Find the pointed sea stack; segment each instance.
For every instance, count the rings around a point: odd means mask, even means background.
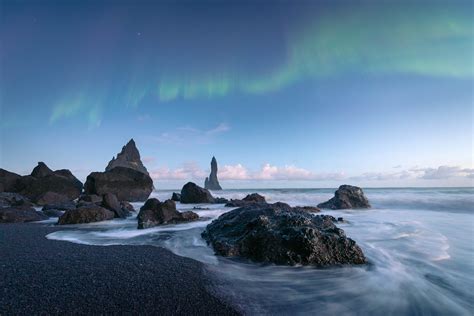
[[[205,189],[212,190],[222,190],[222,187],[221,187],[217,178],[217,172],[218,170],[216,158],[214,156],[211,161],[211,172],[209,177],[206,177],[205,182],[205,186],[204,184]]]
[[[84,190],[86,194],[95,194],[101,196],[107,193],[111,193],[117,196],[119,201],[146,201],[153,189],[153,182],[141,160],[139,152],[132,138],[122,149],[120,153],[109,162],[104,172],[94,172],[89,175],[84,186]]]

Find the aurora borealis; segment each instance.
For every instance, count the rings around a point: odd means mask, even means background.
[[[66,4],[53,1],[2,1],[1,38],[1,111],[2,164],[22,172],[34,157],[17,158],[21,144],[31,144],[31,155],[40,154],[48,161],[49,154],[37,146],[39,138],[51,138],[60,146],[67,146],[68,137],[92,140],[119,135],[114,144],[98,149],[97,154],[109,157],[126,138],[133,137],[142,141],[148,154],[162,156],[156,141],[162,135],[191,128],[204,134],[220,124],[228,124],[227,140],[215,138],[191,152],[178,148],[172,156],[160,158],[162,164],[172,168],[189,161],[205,162],[212,152],[231,165],[243,164],[244,154],[235,156],[227,149],[247,142],[251,147],[258,143],[266,147],[256,150],[256,161],[245,163],[254,169],[269,162],[279,165],[301,165],[313,171],[361,173],[370,167],[365,156],[376,153],[380,142],[399,152],[388,160],[412,166],[421,164],[436,168],[444,164],[468,167],[472,135],[466,136],[472,123],[472,99],[474,36],[471,1],[299,1],[294,3],[283,1],[163,1],[155,3],[147,1],[71,1]],[[317,149],[327,145],[330,154],[341,156],[343,151],[329,147],[342,134],[324,118],[338,117],[344,129],[353,130],[368,149],[354,166],[347,167],[342,158],[314,162],[310,157],[317,156]],[[422,144],[420,156],[413,157],[399,140],[412,137]],[[282,128],[261,126],[257,118],[250,118],[242,113],[252,113],[273,122],[285,122]],[[50,158],[65,166],[71,159],[89,168],[79,157],[68,158],[65,153]],[[282,144],[286,152],[301,150],[300,154],[285,153],[274,159],[271,153],[276,144]],[[357,128],[348,115],[364,113]],[[451,155],[437,153],[440,147],[451,149]],[[319,126],[309,135],[305,132],[306,126]],[[386,170],[390,162],[378,163],[377,168]],[[318,140],[308,148],[306,136]],[[441,122],[447,129],[443,132],[434,129]],[[380,130],[386,139],[372,139]],[[395,131],[406,124],[411,127],[401,132]],[[414,129],[413,117],[420,118]]]

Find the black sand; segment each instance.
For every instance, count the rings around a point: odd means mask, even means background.
[[[89,246],[60,241],[47,240],[44,236],[59,229],[39,224],[0,224],[0,315],[27,314],[151,314],[161,315],[172,314],[194,315],[198,314],[215,315],[237,314],[233,308],[210,294],[209,290],[211,283],[201,263],[193,260],[177,256],[164,249],[151,246]]]

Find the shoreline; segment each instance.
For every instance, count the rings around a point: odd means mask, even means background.
[[[64,230],[64,227],[52,227],[36,223],[0,224],[0,290],[0,314],[118,314],[122,313],[145,314],[182,314],[239,315],[233,306],[212,294],[214,281],[205,270],[205,265],[195,260],[178,256],[163,248],[154,246],[93,246],[46,239],[45,235],[58,230]]]

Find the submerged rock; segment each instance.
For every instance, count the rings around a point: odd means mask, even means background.
[[[123,201],[145,201],[149,196],[153,189],[153,182],[146,169],[141,162],[139,153],[132,138],[127,145],[123,147],[121,153],[117,154],[117,159],[113,159],[109,163],[105,172],[94,172],[89,175],[84,186],[84,190],[86,194],[90,194],[103,195],[107,193],[111,193],[117,196],[118,200]]]
[[[138,221],[138,229],[143,229],[153,227],[158,225],[180,223],[189,221],[196,220],[200,217],[195,213],[190,211],[181,213],[182,212],[177,211],[175,202],[171,200],[167,200],[161,203],[157,198],[151,198],[142,206],[139,213],[137,217]]]
[[[0,223],[19,223],[37,221],[48,219],[48,217],[36,211],[33,207],[23,206],[19,206],[17,207],[9,207],[0,209]]]
[[[184,185],[181,191],[181,203],[185,204],[194,203],[215,203],[215,199],[208,190],[201,187],[192,182],[188,182],[188,183]]]
[[[331,209],[341,209],[364,208],[369,208],[371,207],[368,200],[364,194],[363,190],[359,187],[348,185],[341,185],[335,193],[335,196],[329,200],[323,203],[318,204],[318,208]]]
[[[265,204],[267,203],[264,196],[261,195],[257,193],[253,193],[246,196],[246,197],[241,200],[237,199],[233,199],[224,206],[229,207],[241,207],[254,204],[257,203],[261,203]]]
[[[59,217],[58,225],[87,223],[109,220],[113,219],[115,215],[114,212],[108,210],[102,207],[95,205],[89,205],[66,211],[63,215]]]
[[[344,231],[334,225],[335,218],[327,215],[314,215],[283,203],[273,204],[256,204],[236,209],[222,215],[207,226],[202,236],[214,249],[217,254],[224,256],[244,257],[257,262],[273,263],[285,265],[291,265],[300,264],[304,265],[325,266],[339,264],[362,264],[367,262],[362,251],[352,239],[346,237]]]
[[[209,177],[206,177],[205,182],[204,188],[210,190],[222,190],[222,188],[219,183],[217,176],[218,167],[217,164],[215,157],[212,157],[211,164],[211,171]]]

